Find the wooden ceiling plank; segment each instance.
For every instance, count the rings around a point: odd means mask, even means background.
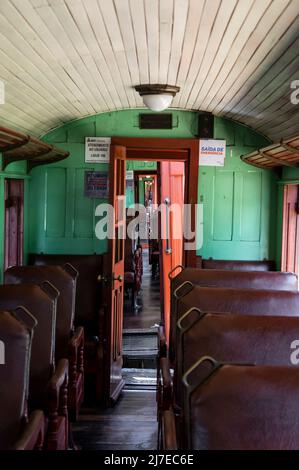
[[[158,84],[159,70],[159,33],[158,10],[158,0],[146,0],[145,3],[145,12],[147,35],[148,50],[149,66],[149,83],[154,84]]]
[[[115,7],[124,46],[124,48],[126,59],[130,78],[130,82],[133,87],[136,84],[140,83],[140,72],[138,62],[136,49],[138,43],[135,43],[135,39],[133,27],[133,24],[129,0],[115,0]],[[136,106],[136,100],[139,99],[139,95],[132,91],[134,94],[134,102]]]
[[[14,0],[15,9],[11,4],[5,11],[6,17],[8,17],[12,25],[22,25],[17,29],[21,31],[25,38],[24,44],[30,44],[33,51],[38,50],[40,57],[40,63],[43,68],[44,59],[51,69],[51,73],[44,72],[46,78],[49,75],[52,82],[59,85],[63,83],[65,87],[64,93],[62,93],[62,97],[69,96],[70,101],[74,101],[74,96],[77,98],[79,109],[84,110],[84,106],[80,102],[84,96],[79,88],[74,82],[71,77],[67,72],[65,66],[66,61],[61,58],[61,47],[57,45],[57,41],[45,26],[35,9],[31,8],[30,3],[26,0],[22,2]]]
[[[98,67],[95,59],[100,53],[91,23],[83,3],[78,3],[66,2],[69,10],[65,9],[66,23],[62,20],[62,25],[71,40],[71,41],[85,65],[87,72],[90,77],[90,88],[92,92],[95,91],[95,94],[98,98],[96,106],[101,109],[101,102],[105,103],[104,104],[103,110],[113,109],[115,105],[111,95],[102,76],[102,70],[104,65],[103,63],[101,68]],[[57,17],[60,18],[58,9],[56,13],[54,6],[53,8]]]
[[[288,27],[286,24],[286,30],[284,34],[271,50],[268,55],[266,60],[263,61],[249,77],[245,84],[245,85],[238,90],[225,106],[227,116],[233,118],[233,116],[246,113],[246,107],[251,101],[256,99],[261,89],[275,78],[280,72],[292,59],[298,55],[297,48],[298,44],[299,18],[298,18]],[[279,19],[282,20],[285,15],[284,15]],[[244,86],[245,86],[246,93],[244,93]],[[273,64],[269,68],[269,63]]]
[[[223,83],[220,90],[216,94],[214,100],[209,103],[208,108],[214,110],[214,112],[220,112],[225,106],[225,105],[241,87],[244,87],[248,79],[266,58],[281,36],[293,21],[294,17],[290,11],[285,14],[289,0],[276,0],[270,4],[260,19],[251,35],[248,39],[246,43],[229,74]],[[259,3],[264,7],[264,2]],[[287,15],[288,20],[284,21]],[[268,66],[272,65],[268,61]],[[253,11],[256,12],[257,6]]]
[[[7,39],[0,33],[0,50],[1,62],[0,66],[5,66],[7,70],[9,70],[11,74],[9,81],[14,80],[20,80],[27,84],[31,83],[32,89],[36,91],[48,101],[49,100],[55,101],[56,113],[60,108],[62,112],[70,111],[71,109],[76,110],[74,106],[69,106],[68,102],[66,102],[66,97],[59,93],[59,91],[52,85],[51,81],[47,79],[47,75],[43,74],[41,70],[30,62],[24,55],[20,53],[16,47],[11,45]]]
[[[172,35],[171,48],[170,58],[167,79],[167,83],[171,85],[176,85],[176,81],[181,57],[183,44],[186,28],[187,17],[188,11],[188,0],[175,0],[174,5],[173,33]]]
[[[159,3],[159,33],[160,37],[159,60],[159,66],[158,83],[163,84],[167,84],[167,80],[169,67],[171,47],[172,36],[173,20],[173,6],[173,0],[165,0]]]
[[[203,104],[208,110],[213,110],[218,111],[222,99],[225,98],[237,81],[238,78],[247,67],[250,60],[254,59],[254,55],[259,46],[264,40],[276,19],[278,18],[288,1],[286,0],[272,2],[268,0],[263,1],[255,0],[254,5],[249,14],[232,46],[230,53],[218,78],[213,85],[213,89],[210,90],[209,95]],[[249,78],[246,70],[244,73],[245,78]],[[242,83],[245,81],[243,78]]]
[[[98,50],[97,54],[94,58],[109,91],[115,104],[115,109],[119,109],[123,107],[123,102],[127,102],[127,98],[125,93],[124,86],[119,76],[119,72],[112,49],[110,41],[108,37],[103,19],[97,0],[86,0],[84,3],[84,7],[88,16],[95,38],[94,51]],[[118,74],[114,74],[116,70]]]
[[[188,99],[204,57],[205,53],[213,27],[214,22],[216,18],[218,10],[221,4],[221,0],[213,0],[213,2],[205,2],[204,8],[201,17],[199,29],[195,46],[190,66],[185,80],[183,89],[180,93],[179,100],[179,106],[185,108],[183,107],[187,107],[187,103]]]
[[[99,0],[100,7],[106,27],[107,32],[111,43],[114,54],[120,73],[120,77],[123,81],[125,91],[130,108],[136,106],[135,92],[133,89],[133,84],[131,78],[127,61],[125,49],[120,29],[117,13],[114,6],[114,2],[108,2],[105,0]]]
[[[218,75],[220,74],[225,61],[229,54],[233,43],[237,36],[243,24],[246,19],[253,4],[254,0],[250,0],[246,2],[238,2],[231,18],[228,24],[219,48],[216,54],[212,65],[208,73],[208,80],[207,78],[202,82],[201,87],[198,87],[199,90],[195,101],[192,107],[200,109],[202,108],[202,104]]]
[[[199,34],[199,28],[205,2],[205,0],[189,0],[189,6],[185,34],[183,43],[181,56],[179,59],[179,63],[177,75],[175,83],[182,88],[185,84],[185,82],[192,59],[198,34]],[[180,93],[174,97],[173,106],[179,107]]]
[[[139,84],[144,84],[149,83],[149,64],[148,59],[147,36],[146,30],[145,15],[144,2],[139,0],[130,0],[130,7],[133,26],[134,31],[135,43],[137,51],[138,64],[139,70]]]
[[[217,13],[211,34],[207,46],[206,50],[191,91],[188,98],[187,104],[187,108],[197,108],[196,103],[200,91],[204,83],[209,82],[213,82],[210,72],[216,57],[220,49],[226,45],[228,46],[224,56],[225,57],[230,46],[230,40],[227,33],[230,31],[229,26],[240,28],[240,22],[243,18],[239,18],[239,21],[235,22],[230,19],[235,18],[233,14],[237,4],[237,0],[231,0],[228,2],[222,2]],[[234,36],[235,32],[231,35]],[[231,39],[232,42],[233,37]]]
[[[243,111],[241,111],[243,118],[248,114],[252,115],[253,113],[258,116],[258,109],[265,111],[272,105],[270,104],[277,103],[277,99],[281,96],[287,96],[288,102],[290,99],[291,91],[290,87],[290,83],[295,80],[298,75],[299,61],[299,54],[294,58],[291,63],[282,68],[279,74],[262,89],[260,91],[255,100],[250,103]],[[298,45],[299,47],[299,40]]]

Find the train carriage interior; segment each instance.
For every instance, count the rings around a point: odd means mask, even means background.
[[[0,0],[0,450],[64,451],[142,451],[179,453],[207,450],[299,450],[299,68],[299,0]]]

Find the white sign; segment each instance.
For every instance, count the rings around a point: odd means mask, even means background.
[[[224,166],[224,162],[226,151],[226,140],[204,139],[200,139],[199,144],[199,166]]]
[[[134,171],[132,170],[127,170],[126,173],[126,180],[133,180],[134,178]]]
[[[110,151],[111,137],[86,137],[85,142],[85,163],[109,163],[110,159]]]

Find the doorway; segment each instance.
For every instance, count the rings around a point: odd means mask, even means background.
[[[24,222],[24,180],[8,178],[5,181],[5,246],[4,269],[6,269],[11,266],[15,266],[22,265],[24,253],[23,254]]]
[[[157,331],[160,324],[165,324],[168,330],[168,320],[170,313],[170,282],[168,274],[176,266],[183,263],[183,212],[185,193],[185,161],[169,160],[155,162],[156,170],[146,171],[146,167],[150,167],[152,162],[130,161],[130,180],[126,182],[127,216],[126,220],[128,229],[125,244],[124,303],[123,334],[123,368],[122,373],[125,383],[125,389],[156,388]],[[130,227],[135,221],[139,221],[135,231],[131,232]],[[144,171],[133,169],[144,164]],[[134,182],[134,195],[132,195],[132,177]]]
[[[106,337],[107,341],[105,367],[104,375],[107,400],[116,401],[124,386],[124,382],[122,374],[122,354],[123,346],[122,342],[124,285],[124,274],[125,240],[121,235],[125,221],[125,215],[121,218],[121,212],[125,212],[126,190],[126,160],[135,160],[165,162],[171,161],[176,162],[183,162],[185,171],[184,178],[185,185],[184,196],[184,203],[189,204],[188,217],[189,233],[188,241],[190,250],[182,252],[185,266],[196,266],[196,219],[198,172],[198,155],[199,141],[195,139],[131,138],[113,137],[111,142],[110,159],[110,203],[114,209],[114,216],[111,220],[111,227],[114,237],[109,240],[109,246],[107,260],[104,274],[107,281],[104,287],[104,297],[107,307]],[[162,322],[166,328],[166,336],[168,335],[169,317],[169,310],[164,308]]]
[[[299,264],[298,255],[299,244],[298,246],[299,238],[299,226],[298,222],[299,206],[299,185],[293,184],[289,184],[284,187],[283,215],[282,242],[282,248],[281,271],[292,272],[299,274]]]

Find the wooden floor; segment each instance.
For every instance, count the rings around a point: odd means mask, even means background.
[[[84,409],[79,420],[73,427],[73,437],[75,442],[83,450],[155,450],[157,446],[156,394],[155,391],[150,391],[142,390],[138,391],[130,390],[125,390],[117,403],[113,408],[105,410],[89,409]]]
[[[128,383],[115,406],[105,410],[97,408],[83,408],[77,423],[72,424],[72,432],[75,445],[84,450],[157,450],[156,388],[153,381],[156,373],[156,369],[132,368],[132,374],[129,369],[124,369],[124,377]],[[142,307],[133,313],[130,308],[131,302],[126,302],[124,312],[124,329],[130,334],[130,330],[135,330],[135,335],[125,339],[124,344],[127,349],[138,349],[139,352],[132,364],[138,363],[146,364],[148,360],[148,353],[152,354],[153,346],[157,341],[146,333],[149,328],[153,332],[160,320],[160,283],[159,278],[152,280],[150,268],[148,262],[148,251],[144,250],[143,256],[144,264],[144,273],[142,283],[142,290],[138,298],[138,304]],[[153,358],[152,363],[154,368],[157,360]],[[143,338],[138,332],[145,334]],[[128,355],[128,350],[123,352]]]

